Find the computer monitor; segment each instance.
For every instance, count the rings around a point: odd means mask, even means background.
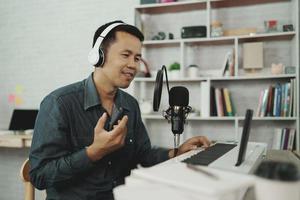
[[[244,161],[246,153],[247,147],[248,142],[249,138],[250,131],[252,118],[253,116],[253,110],[249,109],[247,109],[246,112],[243,129],[241,138],[240,145],[237,162],[235,165],[235,166],[239,166]]]
[[[9,128],[9,130],[14,130],[14,131],[18,130],[22,130],[33,129],[35,124],[35,122],[38,112],[38,110],[28,109],[15,109],[13,112],[10,123]]]

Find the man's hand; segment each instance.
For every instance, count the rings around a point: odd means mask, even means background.
[[[204,136],[195,136],[197,137],[193,137],[187,140],[181,145],[179,146],[178,151],[176,156],[180,155],[191,150],[192,150],[196,149],[201,146],[202,147],[206,148],[210,146],[211,142]],[[169,151],[169,158],[171,158],[175,157],[174,154],[174,149],[173,149]]]
[[[109,131],[110,132],[107,131],[103,128],[107,119],[107,115],[105,112],[100,118],[97,123],[96,127],[94,129],[94,140],[92,144],[86,149],[88,157],[93,161],[96,161],[100,159],[106,155],[124,146],[126,134],[127,134],[127,124],[128,118],[127,116],[123,116],[123,117],[120,121],[119,119],[118,125],[114,126],[113,130]]]

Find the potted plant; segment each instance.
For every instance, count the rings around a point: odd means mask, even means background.
[[[180,77],[180,64],[177,62],[172,63],[169,67],[170,77],[170,78],[175,79],[181,78]]]

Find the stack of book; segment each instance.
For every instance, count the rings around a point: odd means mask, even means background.
[[[294,149],[294,145],[296,130],[293,128],[276,128],[275,130],[275,134],[273,138],[272,149],[283,150],[292,150]]]
[[[291,79],[291,82],[285,83],[278,83],[275,85],[270,85],[268,89],[263,90],[260,92],[259,101],[256,113],[256,116],[259,117],[271,116],[278,117],[291,117],[296,116],[296,105],[295,101],[296,93],[296,88],[295,79]]]
[[[235,111],[232,100],[230,92],[228,89],[229,88],[217,88],[211,87],[210,98],[211,105],[210,112],[210,116],[216,116],[220,117],[227,116],[235,116]]]

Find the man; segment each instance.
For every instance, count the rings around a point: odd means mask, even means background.
[[[121,21],[115,21],[99,27],[94,36],[93,48],[89,56],[89,61],[95,65],[95,70],[87,79],[58,89],[46,96],[41,104],[34,131],[33,139],[29,158],[31,167],[30,175],[32,183],[37,189],[47,189],[47,199],[51,200],[66,199],[78,200],[113,199],[112,189],[118,185],[124,183],[124,177],[129,175],[131,170],[139,164],[143,166],[151,166],[175,156],[173,150],[158,148],[152,148],[149,138],[142,121],[138,104],[133,97],[118,88],[128,88],[138,70],[141,59],[141,51],[143,35],[136,27],[126,24]],[[193,137],[181,145],[178,151],[178,155],[202,145],[208,146],[210,142],[204,137]],[[120,112],[124,115],[112,125],[111,120]]]

